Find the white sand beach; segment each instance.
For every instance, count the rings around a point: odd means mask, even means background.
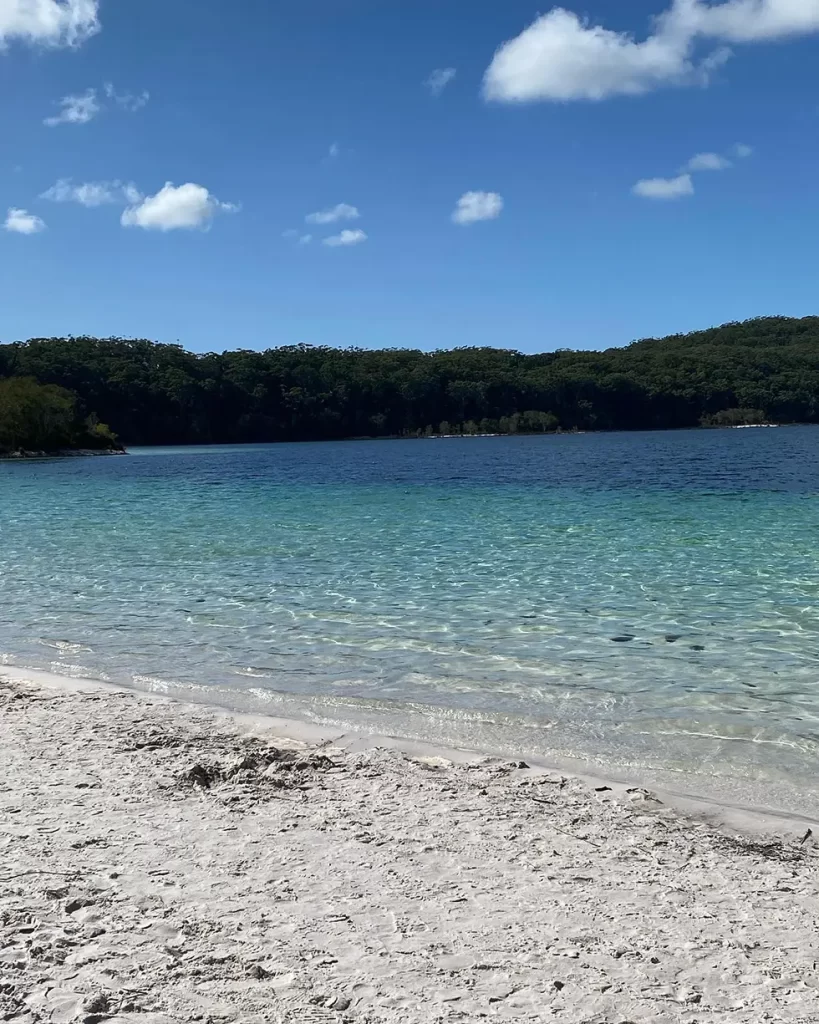
[[[314,1022],[385,1024],[495,1020],[583,1024],[819,1022],[819,851],[805,821],[758,816],[743,833],[643,789],[582,779],[477,754],[433,753],[250,719],[108,687],[0,670],[0,1019],[21,1024],[132,1024]]]

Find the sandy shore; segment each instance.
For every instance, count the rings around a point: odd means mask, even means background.
[[[599,784],[478,755],[431,756],[316,734],[105,687],[0,672],[0,1020],[130,1024],[316,1022],[561,1021],[582,1024],[819,1022],[817,947],[819,850],[801,822],[766,821],[778,834],[741,835],[681,812],[645,790]]]

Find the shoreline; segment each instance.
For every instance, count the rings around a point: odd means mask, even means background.
[[[676,427],[601,428],[563,429],[544,431],[519,431],[512,433],[465,433],[405,435],[354,435],[342,437],[283,439],[264,441],[233,441],[142,444],[128,442],[122,449],[114,450],[84,449],[43,452],[28,451],[21,454],[13,453],[0,453],[0,460],[16,461],[108,455],[129,455],[131,450],[192,449],[263,447],[295,444],[302,445],[339,444],[360,442],[445,440],[485,438],[571,437],[591,435],[631,434],[648,433],[652,434],[765,428],[818,427],[819,423],[811,421],[785,421],[769,423],[704,425],[700,424]]]
[[[118,449],[63,449],[52,451],[19,450],[12,452],[0,452],[0,461],[21,461],[44,460],[103,456],[119,456],[129,454],[125,448]]]
[[[815,950],[819,849],[813,837],[744,837],[668,806],[657,792],[579,779],[502,758],[383,745],[381,739],[328,736],[319,728],[221,711],[113,686],[0,670],[0,1016],[19,1024],[180,1024],[195,1021],[241,1024],[429,1024],[478,1021],[663,1024],[793,1022],[814,1021],[819,989]]]
[[[216,703],[98,680],[66,676],[44,671],[0,664],[0,677],[19,684],[31,684],[47,689],[75,693],[90,692],[127,694],[137,699],[157,701],[193,714],[205,711],[228,724],[290,742],[318,746],[332,745],[350,754],[376,750],[390,750],[412,757],[442,758],[458,765],[482,757],[526,761],[533,771],[566,775],[591,788],[606,786],[621,794],[633,786],[648,787],[669,807],[682,815],[747,834],[766,833],[799,837],[810,827],[819,837],[819,812],[799,813],[791,809],[729,799],[722,786],[716,793],[696,792],[667,783],[672,774],[666,766],[658,766],[653,771],[596,762],[588,758],[557,753],[550,757],[528,751],[524,745],[492,749],[412,738],[364,728],[350,728],[318,723],[291,716],[238,710]]]

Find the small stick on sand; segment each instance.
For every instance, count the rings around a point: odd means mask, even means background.
[[[30,870],[6,876],[0,877],[0,882],[7,882],[15,879],[21,877],[40,874],[45,875],[49,874],[54,875],[58,875],[66,877],[76,874],[76,872],[69,872],[50,870]]]
[[[603,845],[592,841],[584,837],[579,836],[566,830],[562,829],[551,823],[551,827],[555,830],[569,837],[586,843],[598,849],[604,849]],[[536,797],[531,797],[534,802],[545,804],[551,804],[551,801]]]

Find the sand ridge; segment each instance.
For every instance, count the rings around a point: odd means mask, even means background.
[[[679,814],[643,788],[597,785],[495,758],[465,757],[463,762],[324,742],[307,744],[192,706],[119,690],[4,680],[0,671],[0,1018],[18,1023],[175,1024],[182,1021],[385,1024],[495,1020],[583,1024],[819,1022],[818,849],[812,836],[740,836]]]

